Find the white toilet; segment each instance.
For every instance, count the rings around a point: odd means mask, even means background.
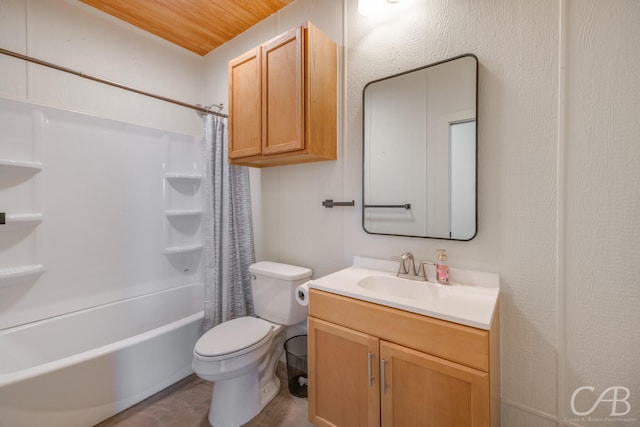
[[[306,319],[307,309],[296,302],[295,295],[295,288],[310,279],[312,273],[311,269],[284,264],[263,261],[251,265],[253,301],[256,313],[260,318],[250,317],[237,318],[218,325],[206,332],[195,344],[192,368],[201,379],[214,382],[212,400],[208,419],[213,427],[234,427],[242,425],[257,415],[280,391],[280,381],[275,374],[277,363],[284,350],[285,326],[298,324]]]

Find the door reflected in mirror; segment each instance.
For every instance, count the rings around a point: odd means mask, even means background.
[[[477,233],[477,57],[469,54],[368,83],[363,92],[364,126],[363,173],[363,228],[367,233],[461,240],[471,240]]]

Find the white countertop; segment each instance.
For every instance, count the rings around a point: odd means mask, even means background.
[[[497,274],[450,268],[450,285],[444,285],[432,282],[423,282],[396,278],[397,262],[359,257],[354,257],[354,265],[331,274],[309,281],[309,288],[325,291],[440,319],[486,330],[490,329],[497,304],[499,291],[499,278]],[[362,280],[374,276],[379,279],[383,276],[410,283],[405,284],[410,287],[424,286],[430,297],[420,298],[410,298],[392,293],[368,289],[357,284]],[[430,279],[434,277],[433,270],[427,272]]]

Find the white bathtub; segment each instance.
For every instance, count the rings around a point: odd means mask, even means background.
[[[91,426],[117,413],[191,374],[192,350],[201,333],[203,298],[202,283],[195,283],[17,327],[0,332],[0,427],[46,426],[83,427]]]

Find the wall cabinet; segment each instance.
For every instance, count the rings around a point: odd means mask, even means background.
[[[336,159],[337,121],[337,45],[308,21],[307,24],[290,30],[229,62],[229,161],[233,164],[258,167],[271,166]]]
[[[309,421],[318,426],[444,426],[499,426],[499,364],[498,332],[499,317],[494,319],[495,326],[490,332],[316,290],[311,290],[309,310]]]

